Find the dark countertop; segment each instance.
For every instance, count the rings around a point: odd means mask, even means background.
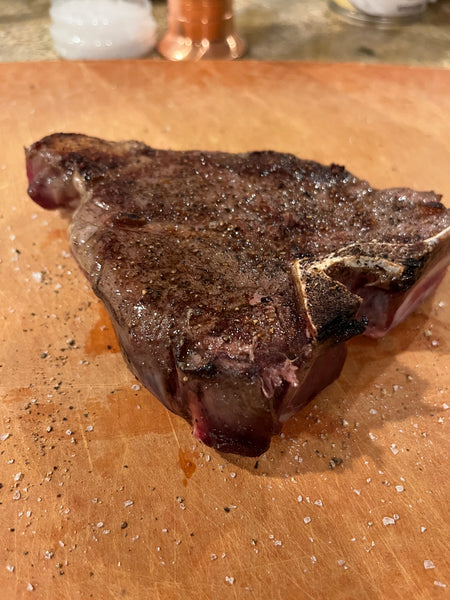
[[[348,23],[329,9],[327,0],[234,0],[234,7],[236,28],[248,43],[247,58],[257,60],[298,60],[338,62],[361,62],[450,67],[450,1],[441,0],[431,5],[418,22],[388,30]],[[3,0],[0,18],[0,62],[53,60],[59,59],[53,48],[49,30],[49,0]],[[153,0],[153,10],[160,36],[166,28],[167,5],[163,0]],[[148,57],[158,58],[157,52],[153,52]]]

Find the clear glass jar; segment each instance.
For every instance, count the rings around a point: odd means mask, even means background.
[[[62,57],[68,59],[111,59],[136,57],[145,55],[154,47],[156,40],[156,24],[152,16],[151,3],[147,0],[52,0],[50,11],[52,23],[50,30],[56,52]]]
[[[329,5],[332,10],[351,22],[364,25],[369,24],[381,27],[390,27],[415,21],[426,11],[428,1],[424,0],[330,0]]]

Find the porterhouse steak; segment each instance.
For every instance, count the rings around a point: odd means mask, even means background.
[[[43,207],[71,213],[70,238],[72,253],[111,315],[126,361],[139,380],[171,410],[191,422],[195,437],[222,451],[256,456],[268,448],[272,434],[279,432],[282,423],[339,375],[345,358],[345,340],[363,332],[377,338],[406,317],[440,283],[450,258],[450,215],[436,194],[405,189],[376,190],[338,165],[325,166],[288,155],[268,151],[239,154],[216,152],[158,150],[134,141],[115,143],[76,134],[54,134],[34,143],[26,152],[30,196]]]

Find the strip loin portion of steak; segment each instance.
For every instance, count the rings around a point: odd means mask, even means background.
[[[111,315],[125,358],[138,379],[171,410],[191,422],[195,437],[222,451],[256,456],[267,449],[272,435],[280,431],[281,424],[339,375],[345,359],[345,341],[362,332],[378,338],[402,320],[440,283],[450,259],[450,215],[436,194],[405,189],[376,190],[338,165],[327,166],[270,151],[235,154],[216,152],[156,150],[138,142],[110,142],[77,134],[55,134],[35,143],[26,152],[30,196],[43,207],[71,213],[70,242],[75,258]]]

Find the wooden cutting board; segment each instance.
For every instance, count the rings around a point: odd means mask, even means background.
[[[177,149],[197,148],[236,151],[271,148],[328,163],[339,162],[376,186],[408,186],[439,191],[450,203],[450,73],[446,71],[374,66],[255,62],[180,64],[146,61],[102,63],[0,64],[0,215],[1,219],[0,404],[0,586],[2,599],[250,599],[430,599],[447,597],[450,588],[448,443],[450,287],[448,276],[435,295],[393,333],[379,341],[358,338],[348,343],[349,357],[341,377],[291,421],[260,460],[222,455],[194,441],[187,423],[170,413],[136,383],[120,355],[106,313],[87,286],[68,251],[66,224],[59,215],[40,210],[26,195],[23,147],[51,132],[76,131],[112,139],[139,139],[157,147]]]

